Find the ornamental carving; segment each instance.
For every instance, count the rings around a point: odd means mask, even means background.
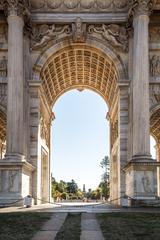
[[[101,35],[102,39],[103,38],[110,44],[114,47],[120,49],[124,51],[127,51],[128,49],[128,33],[125,27],[113,24],[107,25],[103,24],[99,26],[91,25],[88,28],[89,35],[90,34],[96,34]]]
[[[7,42],[7,26],[4,24],[3,23],[0,27],[0,48],[2,48],[4,44],[8,43]]]
[[[40,123],[41,131],[40,132],[41,138],[45,140],[47,146],[49,147],[50,139],[50,125],[46,123],[45,119],[41,117]]]
[[[150,72],[152,77],[158,77],[159,76],[160,78],[160,56],[155,55],[154,54],[150,60]]]
[[[151,42],[159,42],[160,40],[160,27],[154,26],[152,26],[149,30],[149,38]]]
[[[111,150],[112,148],[114,145],[114,144],[118,137],[118,120],[114,121],[116,122],[111,123],[111,130],[110,128],[111,134]]]
[[[2,59],[0,59],[0,78],[4,78],[7,77],[7,60],[5,56],[4,55]]]
[[[73,41],[76,42],[85,42],[86,34],[86,24],[82,22],[82,19],[81,18],[77,18],[75,22],[76,23],[72,23],[72,27]]]
[[[6,14],[7,15],[15,15],[26,16],[30,15],[29,13],[30,5],[30,1],[28,0],[4,0],[3,3]]]
[[[44,8],[49,11],[51,10],[53,11],[57,10],[58,11],[63,11],[68,10],[66,11],[79,10],[84,11],[88,10],[97,11],[97,9],[100,10],[104,11],[104,9],[106,10],[115,9],[120,10],[126,8],[127,8],[128,2],[127,0],[120,0],[122,1],[116,0],[37,0],[31,0],[31,5],[34,10],[39,10],[43,8]]]
[[[132,17],[140,15],[149,15],[153,9],[154,5],[156,1],[154,0],[129,0],[130,4],[130,8],[131,6],[129,13],[129,17]]]
[[[34,26],[32,30],[32,34],[31,39],[32,37],[31,45],[32,49],[37,49],[43,47],[47,45],[49,41],[56,39],[58,36],[64,34],[62,35],[67,36],[71,31],[69,25],[59,26],[57,26],[54,24],[51,25],[43,24],[44,25]]]

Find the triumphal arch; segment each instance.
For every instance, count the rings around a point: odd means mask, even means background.
[[[110,187],[110,198],[115,203],[121,204],[124,196],[128,196],[135,200],[148,201],[155,201],[160,195],[160,63],[160,1],[147,0],[7,0],[0,0],[0,156],[0,204],[17,202],[27,195],[32,195],[36,204],[42,201],[49,201],[51,197],[50,190],[51,185],[50,162],[50,150],[51,146],[50,133],[51,124],[54,119],[53,106],[59,96],[72,89],[90,89],[100,94],[107,104],[109,109],[107,116],[110,123],[110,162],[111,166]],[[155,138],[157,157],[153,160],[150,154],[150,134]]]

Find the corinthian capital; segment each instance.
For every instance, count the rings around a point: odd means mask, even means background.
[[[155,6],[156,0],[130,0],[130,7],[129,16],[133,16],[131,17],[142,15],[150,15],[150,14],[153,9],[154,4]]]
[[[28,0],[4,0],[4,7],[6,15],[11,15],[24,16],[29,15],[30,1]]]

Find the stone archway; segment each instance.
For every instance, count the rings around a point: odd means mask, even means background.
[[[77,90],[89,89],[98,93],[106,102],[109,108],[108,119],[112,126],[110,135],[112,136],[112,143],[109,151],[116,150],[116,156],[113,157],[117,159],[117,167],[116,165],[117,172],[115,181],[111,181],[112,199],[118,199],[125,191],[125,178],[124,173],[121,172],[120,155],[121,144],[120,142],[121,138],[119,137],[118,130],[122,124],[119,113],[124,111],[121,107],[121,101],[128,101],[127,98],[121,100],[120,91],[118,84],[125,75],[123,67],[114,53],[103,46],[103,51],[94,46],[86,44],[80,44],[69,44],[67,47],[66,44],[58,49],[54,45],[55,52],[52,48],[46,51],[50,54],[48,56],[46,52],[40,57],[34,68],[34,76],[39,76],[41,83],[39,88],[40,98],[39,107],[40,105],[40,136],[38,145],[40,146],[42,154],[44,156],[45,151],[48,155],[48,160],[47,171],[49,171],[50,161],[49,157],[50,153],[50,128],[53,118],[52,108],[57,99],[64,93],[72,89],[79,89]],[[43,185],[40,173],[37,172],[39,181],[41,181],[41,185],[35,187],[37,188]],[[39,188],[38,196],[39,200],[43,194]],[[43,159],[44,157],[41,157],[41,171],[43,171]],[[113,168],[111,171],[115,171],[115,166],[112,164]],[[50,179],[48,179],[48,193],[49,191],[49,183]],[[116,185],[121,187],[116,187],[117,191],[114,190]],[[96,46],[101,46],[98,42]],[[46,201],[49,200],[46,195]],[[126,123],[124,127],[128,127]],[[49,177],[50,174],[46,173]],[[126,140],[126,135],[124,136]]]
[[[50,148],[50,124],[54,117],[51,107],[59,96],[70,89],[77,88],[89,88],[100,94],[108,104],[109,108],[108,118],[111,126],[111,158],[114,162],[111,169],[113,179],[111,187],[111,200],[118,199],[116,203],[121,204],[121,199],[125,194],[137,200],[155,199],[157,192],[155,181],[155,174],[160,163],[151,159],[149,142],[150,132],[150,125],[149,86],[157,85],[156,102],[160,95],[159,84],[159,52],[158,48],[159,38],[159,5],[152,1],[124,1],[110,1],[110,4],[103,6],[102,1],[90,1],[86,4],[78,0],[76,4],[67,4],[62,1],[57,5],[44,0],[40,3],[36,0],[31,1],[31,5],[26,1],[9,1],[3,0],[0,9],[1,20],[0,25],[1,42],[0,47],[1,52],[0,61],[0,105],[7,101],[7,129],[6,133],[7,139],[6,153],[5,158],[0,161],[0,202],[11,202],[30,194],[37,200],[42,197],[41,186],[42,160],[45,169],[48,160],[48,183],[50,175],[49,171],[50,167],[49,152]],[[152,115],[151,120],[151,127],[154,135],[157,127],[154,120],[157,115]],[[116,165],[117,177],[113,172],[115,168]],[[114,183],[118,186],[115,194]],[[47,198],[50,198],[49,188]],[[149,67],[149,54],[151,58]],[[8,37],[5,36],[8,29]],[[9,62],[6,64],[7,57]]]

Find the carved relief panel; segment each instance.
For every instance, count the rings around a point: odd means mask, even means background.
[[[0,49],[7,49],[7,25],[5,24],[0,24]]]
[[[49,147],[50,141],[50,123],[49,125],[43,117],[41,117],[40,124],[41,129],[40,134],[42,139],[45,140],[46,145]]]
[[[110,140],[111,150],[113,146],[118,137],[118,120],[114,121],[116,122],[111,123],[110,132],[110,137],[111,135]]]
[[[0,173],[0,192],[19,192],[20,188],[20,184],[19,179],[20,172],[17,170],[1,170]]]
[[[90,25],[88,28],[88,33],[96,37],[100,37],[105,40],[113,47],[122,51],[128,51],[128,34],[127,29],[123,26],[118,25],[114,24],[108,24],[110,25],[103,24],[101,25]]]
[[[7,76],[7,61],[6,56],[2,56],[4,57],[0,57],[0,79],[5,79]]]

